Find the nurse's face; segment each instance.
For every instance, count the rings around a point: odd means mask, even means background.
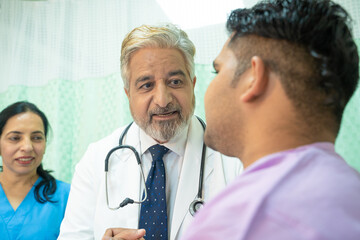
[[[130,61],[129,68],[130,72],[129,89],[125,90],[129,100],[131,113],[136,123],[149,135],[160,143],[167,142],[185,127],[188,125],[190,119],[193,114],[195,101],[194,90],[196,79],[191,80],[189,75],[186,70],[184,57],[178,50],[174,49],[150,48],[143,48],[134,53]]]
[[[8,119],[3,129],[3,131],[0,137],[0,152],[3,162],[3,173],[9,173],[17,176],[24,175],[31,175],[36,174],[36,169],[41,163],[45,151],[46,143],[42,119],[38,115],[31,112],[25,112],[16,115]]]

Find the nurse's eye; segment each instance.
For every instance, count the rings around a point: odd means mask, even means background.
[[[44,140],[44,137],[41,135],[35,135],[37,136],[33,136],[32,139],[34,141],[35,141],[39,142]]]
[[[18,141],[21,139],[20,136],[16,135],[12,135],[14,136],[10,136],[8,139],[11,141],[15,141],[13,142]]]

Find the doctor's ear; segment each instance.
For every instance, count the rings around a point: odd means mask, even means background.
[[[125,93],[129,99],[129,89],[124,88]]]
[[[241,100],[247,102],[253,101],[266,92],[266,90],[268,83],[268,76],[266,67],[263,60],[259,57],[254,55],[251,59],[251,67],[249,77],[249,82],[248,87],[241,97]]]
[[[195,88],[196,80],[197,80],[196,77],[196,75],[193,79],[192,84],[193,84],[193,88]]]

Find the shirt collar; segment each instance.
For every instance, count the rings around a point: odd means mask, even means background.
[[[300,152],[310,148],[315,149],[321,149],[324,151],[328,152],[335,153],[335,150],[334,143],[330,142],[314,142],[316,143],[312,143],[304,145],[303,145],[290,149],[285,150],[278,152],[272,153],[261,158],[257,160],[247,168],[246,168],[242,174],[253,171],[254,170],[260,169],[263,167],[267,168],[278,163],[274,161],[274,159],[284,158],[283,157],[291,154],[292,153]]]
[[[166,147],[180,156],[184,157],[186,141],[188,133],[189,126],[188,124],[185,128],[171,139],[166,143],[160,145],[162,145]],[[154,140],[151,136],[147,135],[144,130],[140,128],[140,142],[141,148],[140,146],[141,151],[141,155],[145,153],[148,149],[150,147],[154,145],[158,144],[158,142]]]

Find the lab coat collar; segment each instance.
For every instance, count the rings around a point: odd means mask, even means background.
[[[187,138],[185,151],[183,164],[178,185],[174,209],[174,213],[172,218],[170,239],[175,239],[178,233],[179,229],[185,218],[189,212],[189,207],[192,202],[197,196],[201,161],[202,150],[203,144],[203,135],[204,131],[202,126],[197,118],[193,116],[191,123],[189,127],[188,138]],[[206,162],[205,166],[204,175],[204,180],[210,175],[213,170],[212,164]],[[207,150],[206,157],[207,162],[211,153],[210,154]]]
[[[139,154],[141,152],[140,145],[140,129],[136,124],[134,121],[132,124],[124,138],[123,143],[123,145],[128,145],[134,147]],[[122,151],[120,150],[121,151],[116,151],[114,154],[118,160],[119,159],[121,161],[126,161],[130,158],[133,157],[133,153],[129,150]],[[120,132],[122,134],[124,130]]]

